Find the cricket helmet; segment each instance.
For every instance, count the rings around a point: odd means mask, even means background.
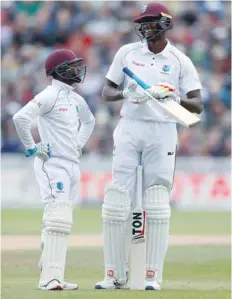
[[[45,67],[46,75],[49,76],[53,76],[55,73],[60,79],[71,80],[74,82],[80,83],[84,81],[85,76],[86,72],[86,66],[82,64],[83,60],[83,58],[78,58],[71,50],[65,49],[60,49],[52,52],[47,58],[45,63]]]
[[[160,3],[148,3],[148,4],[142,7],[139,17],[138,17],[133,21],[138,24],[139,24],[137,28],[136,28],[143,40],[145,40],[144,39],[148,41],[153,39],[158,35],[161,33],[171,29],[173,26],[172,21],[172,17],[169,12],[168,8],[164,5]],[[146,31],[144,23],[145,24],[155,24],[155,31],[156,31],[154,35],[147,37],[146,36]]]

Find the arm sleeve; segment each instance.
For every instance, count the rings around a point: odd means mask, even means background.
[[[186,57],[181,71],[180,82],[180,91],[185,94],[186,94],[191,91],[195,90],[202,89],[202,87],[199,76],[196,69],[193,64],[191,60],[187,57]]]
[[[119,85],[123,82],[125,74],[123,73],[123,69],[126,65],[125,64],[125,58],[127,54],[128,50],[124,46],[119,49],[114,58],[112,63],[106,76],[106,78],[118,85]]]
[[[87,104],[83,98],[80,98],[79,104],[78,109],[79,107],[79,114],[81,125],[79,132],[79,143],[81,148],[83,148],[85,144],[86,144],[92,133],[95,126],[95,119],[89,108]]]
[[[13,117],[13,121],[14,123],[19,137],[26,149],[31,149],[35,147],[35,143],[32,136],[31,131],[31,124],[32,120],[36,118],[37,116],[42,115],[47,112],[48,106],[46,102],[43,98],[37,96],[32,100],[16,113]]]

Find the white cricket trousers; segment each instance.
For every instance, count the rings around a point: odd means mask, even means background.
[[[48,205],[51,201],[62,200],[71,200],[73,201],[78,199],[79,193],[80,172],[78,163],[72,161],[54,157],[45,162],[36,157],[34,163],[34,167],[36,179],[39,186],[41,197],[44,203]]]
[[[176,125],[175,123],[164,123],[150,122],[121,118],[121,119],[113,134],[114,142],[113,161],[112,170],[113,182],[125,189],[129,192],[131,198],[135,198],[136,184],[136,167],[141,164],[144,166],[143,186],[143,191],[149,186],[155,184],[164,185],[170,190],[171,190],[173,182],[175,167],[175,162],[177,143],[178,139]]]

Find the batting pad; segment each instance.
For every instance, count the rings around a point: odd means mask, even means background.
[[[169,225],[170,215],[169,194],[168,190],[165,186],[159,185],[154,185],[145,190],[144,201],[144,210],[146,210],[146,228],[147,226],[146,235],[147,248],[146,251],[146,270],[154,271],[155,275],[153,278],[157,280],[157,282],[162,283],[162,276],[164,260],[166,253],[168,245]]]
[[[125,282],[127,278],[126,274],[127,268],[126,243],[125,241],[128,229],[128,225],[131,208],[131,202],[129,196],[125,190],[115,185],[111,185],[106,191],[103,205],[102,210],[104,245],[105,274],[106,277],[109,270],[115,271],[116,276],[119,282]]]
[[[44,217],[43,240],[43,249],[41,261],[41,266],[42,270],[40,280],[40,285],[43,286],[47,285],[47,283],[54,279],[56,279],[62,283],[63,283],[64,279],[64,271],[65,267],[66,255],[68,244],[68,237],[71,231],[72,225],[72,202],[68,201],[57,201],[51,203],[46,209]]]

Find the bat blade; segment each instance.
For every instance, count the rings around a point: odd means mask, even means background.
[[[184,126],[186,127],[190,127],[200,122],[200,118],[196,115],[190,112],[175,101],[172,99],[166,99],[162,102],[157,101],[156,99],[152,97],[149,93],[144,90],[144,93],[151,99],[150,103],[149,101],[147,102],[151,109],[155,109],[157,106],[163,110],[167,113],[179,123]]]
[[[144,290],[145,264],[146,266],[146,256],[145,233],[145,213],[146,212],[141,209],[137,209],[133,211],[132,216],[132,239],[130,259],[130,289],[133,290]]]

